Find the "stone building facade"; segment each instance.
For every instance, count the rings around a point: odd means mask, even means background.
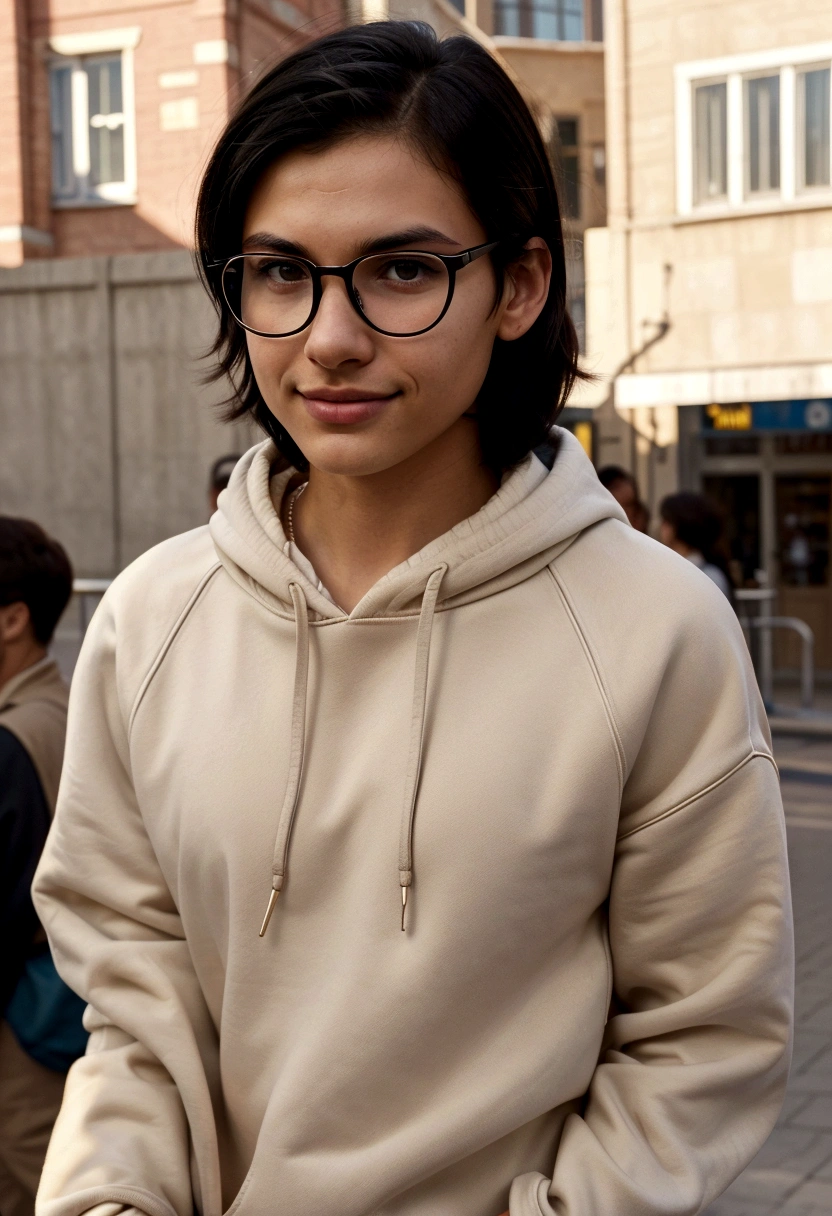
[[[654,513],[663,495],[679,487],[709,492],[726,510],[736,576],[745,586],[775,589],[779,612],[800,617],[813,626],[820,667],[832,668],[832,606],[829,557],[832,474],[832,180],[830,176],[830,77],[832,73],[832,8],[826,0],[787,5],[767,0],[679,0],[658,10],[650,0],[608,0],[606,35],[608,223],[586,235],[589,365],[613,378],[613,392],[602,382],[595,389],[601,458],[632,466]],[[796,655],[785,647],[780,656],[794,666]]]

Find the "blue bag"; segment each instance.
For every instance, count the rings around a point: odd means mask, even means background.
[[[63,1073],[85,1052],[88,1038],[81,1019],[86,1005],[64,982],[58,975],[48,947],[26,960],[24,970],[5,1011],[5,1017],[21,1047],[37,1062],[50,1069]]]

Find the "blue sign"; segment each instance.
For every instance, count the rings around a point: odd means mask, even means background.
[[[797,400],[727,404],[713,404],[702,407],[704,431],[714,433],[787,432],[832,432],[832,399],[801,399]]]

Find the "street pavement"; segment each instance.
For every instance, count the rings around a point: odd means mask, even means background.
[[[775,739],[775,753],[780,770],[786,815],[796,933],[796,1033],[792,1071],[784,1107],[773,1134],[756,1158],[726,1193],[708,1209],[707,1216],[832,1216],[832,740]]]

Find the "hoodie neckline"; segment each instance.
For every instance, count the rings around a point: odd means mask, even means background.
[[[309,609],[318,619],[351,620],[381,616],[418,614],[427,582],[440,564],[447,567],[441,590],[441,603],[481,598],[527,578],[545,566],[586,528],[608,517],[627,522],[623,510],[598,481],[595,471],[577,440],[567,431],[556,427],[560,450],[551,472],[532,454],[519,464],[478,512],[454,526],[379,579],[348,615],[330,601],[285,552],[287,540],[276,505],[296,471],[290,468],[272,477],[271,469],[277,452],[269,439],[250,450],[238,463],[209,526],[220,560],[234,579],[273,604],[282,615],[294,615],[291,584],[301,587]]]

